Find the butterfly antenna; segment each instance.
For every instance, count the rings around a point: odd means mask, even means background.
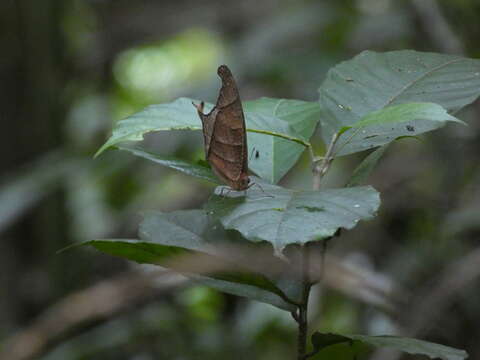
[[[201,100],[200,104],[195,104],[192,100],[192,105],[196,108],[198,112],[203,114],[204,106],[204,102],[202,101]]]

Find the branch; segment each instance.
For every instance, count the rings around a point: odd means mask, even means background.
[[[444,269],[437,282],[437,285],[432,288],[428,287],[412,298],[408,305],[415,304],[415,306],[410,308],[415,309],[411,314],[403,323],[409,324],[408,328],[403,330],[402,336],[417,337],[425,335],[430,329],[438,324],[436,320],[442,318],[446,311],[448,306],[467,288],[480,278],[480,248],[477,248],[460,259],[454,262]],[[385,358],[385,354],[381,351],[377,351],[372,358],[372,360],[380,360]],[[401,353],[390,354],[389,360],[400,359]]]
[[[336,132],[332,137],[326,153],[324,157],[320,161],[316,161],[312,164],[313,180],[313,190],[319,190],[321,185],[321,181],[323,177],[328,171],[331,164],[333,160],[332,154],[337,141],[338,141],[339,136]]]
[[[431,0],[411,0],[413,7],[423,25],[424,30],[428,35],[435,46],[443,52],[454,54],[464,54],[465,52],[463,44],[453,31],[443,15],[437,1]]]
[[[148,275],[135,273],[130,273],[116,278],[103,281],[86,289],[73,293],[54,305],[39,317],[27,328],[12,336],[5,341],[0,352],[0,359],[17,360],[23,360],[36,359],[63,336],[73,330],[80,331],[79,325],[87,325],[102,319],[107,319],[133,305],[141,303],[159,292],[183,284],[188,280],[180,276],[167,271],[155,271]]]
[[[310,250],[308,244],[305,244],[301,249],[301,266],[302,284],[303,290],[301,302],[298,308],[299,309],[298,316],[298,333],[297,356],[297,360],[305,360],[307,355],[306,350],[308,331],[308,321],[307,317],[308,311],[308,303],[310,291],[312,284],[310,278],[310,263],[309,252]]]

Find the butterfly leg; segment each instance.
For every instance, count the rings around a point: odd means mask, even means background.
[[[267,194],[259,184],[257,183],[252,182],[247,188],[248,189],[255,185],[259,187],[259,188],[265,196],[269,197],[274,198],[274,196],[270,194]],[[245,196],[246,194],[246,189],[245,191]]]
[[[222,197],[227,197],[228,195],[232,190],[232,189],[228,187],[222,186],[220,192],[219,196]],[[224,191],[226,188],[226,192],[224,195]]]

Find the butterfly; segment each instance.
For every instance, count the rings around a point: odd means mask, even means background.
[[[248,174],[248,158],[247,141],[245,119],[239,93],[233,76],[229,68],[225,65],[221,65],[218,69],[217,72],[222,82],[222,86],[215,106],[208,114],[204,114],[204,104],[203,100],[199,105],[193,103],[202,122],[205,151],[205,156],[216,176],[220,179],[232,189],[238,191],[247,190],[250,186],[250,180]]]

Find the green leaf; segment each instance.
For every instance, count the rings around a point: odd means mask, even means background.
[[[341,128],[339,134],[344,135],[336,144],[336,154],[344,154],[351,147],[358,149],[362,148],[366,149],[389,143],[394,140],[403,137],[417,135],[435,128],[441,127],[447,121],[457,122],[466,125],[464,122],[450,115],[439,105],[431,103],[408,103],[388,107],[384,109],[370,113],[351,126]]]
[[[450,112],[454,112],[471,103],[480,95],[480,61],[456,56],[406,50],[381,53],[367,51],[363,52],[351,60],[339,64],[329,71],[326,79],[320,88],[320,103],[322,107],[322,136],[325,142],[329,142],[333,134],[356,123],[369,114],[396,105],[414,102],[426,102],[438,104]],[[376,134],[376,129],[368,127],[361,130],[361,139],[353,140],[347,145],[342,145],[349,137],[344,135],[337,145],[343,149],[335,155],[345,155],[385,144],[395,139],[399,135]],[[411,122],[391,126],[394,132],[403,127],[407,132],[402,135],[413,135],[405,126],[413,126],[416,134],[433,130],[443,125],[444,122],[415,120]]]
[[[262,178],[272,183],[277,183],[291,168],[297,161],[305,149],[304,145],[283,138],[268,136],[261,134],[251,133],[248,138],[250,151],[255,150],[254,154],[259,156],[252,156],[249,160],[249,168]],[[319,103],[294,100],[262,98],[257,100],[245,103],[245,110],[246,114],[253,113],[278,119],[271,122],[276,122],[280,120],[286,121],[298,135],[307,140],[312,136],[320,116],[320,108]]]
[[[359,186],[365,183],[369,176],[388,147],[388,144],[387,144],[380,147],[371,153],[357,166],[352,175],[349,181],[346,186],[349,187]]]
[[[446,110],[437,104],[431,103],[408,103],[404,104],[390,106],[384,109],[372,112],[351,126],[353,128],[363,128],[368,126],[401,123],[418,120],[426,120],[443,122],[448,121],[458,122],[466,125],[464,122],[448,114]]]
[[[302,244],[331,237],[340,228],[352,229],[361,220],[372,219],[380,204],[379,193],[370,186],[339,189],[329,189],[321,191],[296,191],[261,182],[261,187],[253,186],[246,193],[229,191],[224,187],[218,187],[206,206],[207,212],[220,220],[226,229],[235,229],[251,242],[266,241],[272,244],[277,255],[279,255],[288,244]]]
[[[352,342],[353,340],[345,336],[337,334],[329,333],[325,333],[315,332],[311,338],[312,342],[315,352],[321,351],[323,349],[330,346],[342,343],[348,342]]]
[[[386,347],[412,354],[418,354],[425,355],[433,359],[439,358],[445,360],[462,360],[468,357],[468,355],[466,351],[438,344],[416,339],[393,336],[378,336],[356,335],[348,335],[326,334],[315,332],[312,336],[312,342],[315,348],[320,350],[327,346],[350,341],[359,341],[375,347]]]
[[[151,212],[146,214],[139,230],[140,240],[92,240],[82,244],[92,246],[105,253],[141,263],[158,265],[171,268],[218,290],[268,303],[288,311],[292,311],[296,308],[281,289],[271,280],[262,274],[246,270],[233,260],[217,254],[216,244],[225,244],[228,240],[228,236],[220,226],[212,225],[205,213],[200,210],[189,210],[169,213]],[[195,263],[191,264],[175,261],[180,256],[188,254],[195,255]],[[203,269],[200,274],[193,274],[193,270]],[[215,264],[212,268],[207,264]]]
[[[221,182],[213,173],[210,168],[196,163],[193,163],[170,156],[164,156],[144,150],[139,147],[133,147],[122,145],[118,145],[117,148],[131,153],[136,156],[144,158],[167,167],[174,169],[191,176],[209,181],[216,184],[221,184]]]
[[[111,136],[103,146],[99,149],[95,155],[96,157],[109,148],[123,142],[131,142],[143,140],[144,134],[155,131],[168,130],[197,130],[201,129],[201,123],[191,101],[198,103],[201,101],[185,98],[180,98],[171,103],[155,105],[150,105],[141,111],[115,123]],[[212,104],[205,104],[206,112],[212,108]]]
[[[232,237],[233,234],[227,233],[219,223],[213,223],[204,211],[200,210],[190,210],[188,211],[180,211],[168,213],[152,212],[145,215],[144,221],[140,224],[139,235],[141,239],[159,244],[179,246],[186,249],[203,252],[218,257],[218,246],[231,244],[236,246],[242,239],[238,237]],[[251,285],[270,292],[277,295],[284,301],[280,303],[284,308],[292,309],[292,305],[288,301],[286,296],[273,282],[263,275],[256,273],[242,271],[237,273],[223,272],[212,277],[216,279],[247,285]],[[232,254],[229,258],[224,260],[226,267],[231,266],[228,261],[241,263],[243,260],[241,254]],[[216,259],[217,266],[220,260]],[[270,262],[275,259],[269,259]]]
[[[318,103],[292,100],[262,98],[258,100],[244,103],[249,148],[258,151],[258,156],[252,157],[250,168],[268,181],[273,182],[277,181],[291,168],[305,148],[310,145],[307,140],[312,134],[318,120],[320,111]],[[143,141],[143,135],[149,132],[167,130],[201,130],[201,122],[192,102],[199,103],[199,101],[186,98],[180,98],[172,103],[153,105],[127,118],[116,123],[111,136],[105,144],[95,153],[96,157],[108,148],[124,142]],[[205,104],[206,112],[212,108],[212,104]]]

